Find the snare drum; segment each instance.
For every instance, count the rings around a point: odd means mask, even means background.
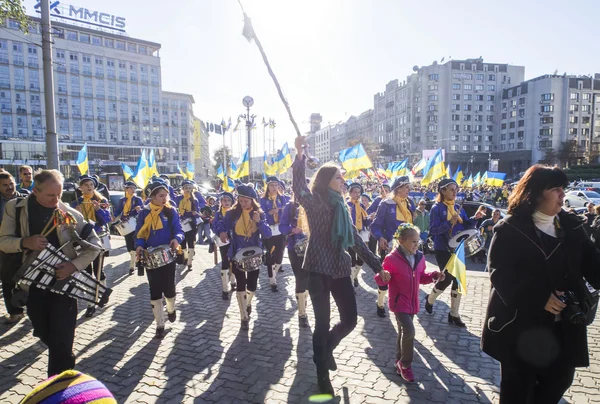
[[[306,249],[308,244],[308,239],[309,238],[305,237],[301,239],[296,241],[294,245],[294,250],[297,256],[302,258],[305,254]]]
[[[464,230],[458,233],[453,237],[449,240],[448,245],[453,250],[457,248],[461,241],[464,241],[464,247],[465,257],[469,257],[474,255],[482,249],[484,248],[485,241],[479,230],[475,229],[467,229],[469,230]]]
[[[369,241],[369,238],[370,234],[368,230],[363,229],[363,230],[360,231],[359,234],[362,240],[366,243],[370,242]]]
[[[269,225],[269,226],[271,229],[271,236],[273,237],[278,236],[281,234],[279,229],[279,225],[277,224],[273,225]]]
[[[145,268],[148,270],[154,269],[165,266],[175,261],[177,257],[176,252],[171,249],[169,245],[160,245],[155,247],[149,247],[145,250],[143,250],[143,259],[145,264]]]
[[[182,220],[181,219],[181,224],[183,232],[186,233],[192,231],[192,218],[186,218]]]
[[[107,255],[111,248],[110,239],[110,233],[107,231],[102,231],[102,232],[98,234],[98,236],[101,242],[105,255]]]
[[[136,221],[135,217],[129,217],[116,221],[114,225],[115,228],[121,236],[125,236],[135,231],[136,227]]]
[[[235,255],[234,260],[240,270],[247,272],[258,270],[262,262],[263,256],[263,252],[261,248],[257,247],[248,247],[239,250]]]

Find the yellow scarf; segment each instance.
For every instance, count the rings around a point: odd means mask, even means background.
[[[122,216],[128,216],[131,210],[132,201],[133,195],[130,196],[126,194],[125,196],[126,200],[125,204],[123,209]]]
[[[190,212],[192,209],[192,205],[191,201],[190,196],[189,196],[185,194],[184,195],[179,204],[179,214],[180,216],[187,212]]]
[[[251,210],[247,210],[243,209],[240,217],[237,221],[235,227],[235,232],[237,235],[245,237],[246,239],[251,237],[252,234],[257,231],[257,224],[251,219],[250,214]]]
[[[276,193],[274,194],[269,194],[269,200],[273,201],[273,209],[277,209],[278,208],[277,203],[277,198],[278,194]],[[274,221],[276,224],[279,223],[278,210],[273,216]]]
[[[164,206],[160,206],[149,203],[150,212],[145,218],[144,223],[140,229],[137,234],[137,238],[142,238],[146,241],[150,236],[151,231],[163,229],[162,218],[161,220],[160,214],[163,210]]]
[[[224,218],[226,214],[226,212],[230,209],[223,207],[225,206],[221,206],[221,214],[222,218]]]
[[[355,202],[351,202],[354,204],[355,208],[356,223],[355,224],[356,228],[360,231],[363,230],[363,220],[367,218],[368,215],[367,215],[366,211],[362,208],[361,204],[358,200]]]
[[[463,221],[459,214],[459,213],[456,212],[454,207],[455,205],[454,201],[445,201],[443,202],[447,207],[447,220],[452,220],[450,219],[454,216],[452,215],[458,214],[458,223],[463,223]]]
[[[95,213],[94,205],[93,204],[92,199],[94,195],[90,195],[83,195],[82,212],[83,215],[86,221],[93,221],[94,223],[97,221]]]
[[[400,221],[405,222],[412,224],[413,220],[412,214],[408,208],[408,202],[406,198],[395,197],[393,199],[396,203],[396,219]]]

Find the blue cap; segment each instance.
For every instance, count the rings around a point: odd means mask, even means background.
[[[438,185],[438,191],[442,190],[444,188],[449,185],[454,184],[458,186],[457,182],[455,180],[446,178],[442,180],[441,180]]]
[[[370,202],[372,202],[372,200],[370,196],[368,194],[364,193],[360,196],[362,197],[366,197],[369,201]]]
[[[182,181],[181,185],[182,187],[186,185],[190,185],[194,186],[195,184],[195,182],[191,180],[186,180]]]
[[[235,201],[234,195],[229,192],[224,192],[220,194],[220,198],[227,197],[233,202]]]
[[[284,181],[283,180],[279,180],[278,183],[281,187],[285,189],[286,187],[286,185]]]
[[[237,190],[238,194],[238,196],[241,196],[251,198],[258,201],[258,197],[256,192],[254,188],[248,184],[243,184],[238,186]]]
[[[410,183],[409,177],[407,176],[400,176],[402,177],[397,177],[390,188],[392,192],[396,189],[402,186],[406,185]]]
[[[268,176],[266,180],[267,185],[268,184],[273,183],[280,183],[279,179],[275,176]]]
[[[169,191],[168,187],[164,181],[160,180],[154,180],[154,181],[149,184],[148,184],[147,188],[150,192],[150,194],[154,193],[156,191],[161,188],[168,192],[170,192]]]
[[[124,187],[126,188],[128,187],[132,187],[137,189],[137,184],[136,186],[135,182],[132,181],[128,181],[124,183]]]
[[[348,189],[349,192],[352,191],[353,188],[359,188],[362,195],[364,192],[364,190],[361,184],[357,182],[354,182],[349,184]]]
[[[97,179],[89,175],[83,175],[79,177],[78,181],[79,185],[86,181],[92,181],[94,185],[95,188],[97,188],[99,184]]]

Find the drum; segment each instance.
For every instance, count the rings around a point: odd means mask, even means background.
[[[175,261],[177,257],[176,252],[171,249],[169,245],[162,245],[154,247],[149,247],[143,251],[143,258],[146,270],[150,270],[165,266]]]
[[[309,238],[305,237],[301,239],[296,241],[294,245],[294,250],[297,256],[302,258],[305,254],[306,249],[308,244],[308,239]]]
[[[105,257],[106,256],[110,256],[109,255],[111,249],[110,238],[110,232],[104,230],[98,234],[98,236],[101,242],[104,252]]]
[[[134,217],[129,217],[116,221],[114,225],[115,228],[121,236],[125,236],[135,231],[136,227],[136,218]]]
[[[239,250],[234,257],[234,261],[236,262],[239,269],[246,272],[258,270],[262,263],[263,253],[262,249],[258,247],[248,247]]]
[[[277,224],[273,225],[269,225],[269,226],[271,229],[271,235],[272,237],[277,236],[281,234],[279,229],[279,225]]]
[[[44,250],[30,252],[23,264],[13,278],[20,290],[21,295],[25,294],[29,287],[34,286],[58,294],[65,295],[85,301],[102,307],[107,303],[112,290],[103,285],[91,275],[84,271],[77,271],[67,278],[62,280],[57,280],[55,273],[58,264],[70,261],[61,250],[67,245],[73,242],[69,241],[57,249],[49,243]],[[20,296],[21,299],[25,299],[25,296]],[[20,302],[25,303],[26,299]]]
[[[181,224],[183,232],[186,233],[192,231],[192,218],[186,218],[182,220],[181,219]]]
[[[461,241],[464,241],[464,247],[465,257],[469,257],[475,254],[484,248],[485,241],[479,230],[475,229],[468,229],[460,232],[450,239],[448,243],[449,247],[454,250],[457,248]]]
[[[370,234],[368,230],[363,229],[363,230],[360,231],[359,234],[362,240],[366,243],[370,242],[369,241],[369,238]]]
[[[231,244],[230,243],[229,239],[226,243],[223,243],[218,235],[214,235],[216,236],[213,236],[213,241],[217,247],[220,247]]]

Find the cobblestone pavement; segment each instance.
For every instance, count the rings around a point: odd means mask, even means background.
[[[221,300],[220,273],[205,245],[198,245],[193,271],[177,272],[177,299],[178,321],[167,325],[168,332],[163,341],[153,340],[154,328],[146,277],[127,276],[127,260],[122,240],[115,236],[112,247],[119,247],[107,261],[108,280],[114,291],[109,305],[90,319],[83,318],[82,304],[76,336],[77,369],[90,374],[104,382],[120,402],[139,403],[269,402],[294,403],[308,402],[310,396],[318,393],[312,355],[311,330],[298,328],[293,274],[288,264],[278,278],[280,289],[279,293],[271,293],[264,267],[261,271],[249,332],[239,330],[239,313],[235,301]],[[479,341],[489,289],[487,275],[482,272],[469,272],[469,288],[461,313],[469,328],[461,329],[448,325],[445,320],[449,309],[449,293],[444,293],[435,305],[433,316],[422,311],[415,317],[416,333],[414,372],[419,379],[419,384],[406,385],[394,371],[396,325],[388,317],[381,319],[375,313],[376,289],[371,270],[362,272],[357,295],[359,319],[357,327],[334,352],[339,371],[332,372],[333,384],[338,396],[332,402],[357,403],[395,402],[488,403],[498,401],[499,365],[480,351]],[[30,321],[22,321],[11,327],[0,325],[0,403],[16,403],[45,377],[47,361],[45,347],[31,335]],[[572,403],[600,402],[600,332],[597,321],[590,329],[591,367],[578,371],[575,382],[565,398]],[[338,312],[332,304],[333,322]],[[425,286],[421,292],[422,298],[430,287]],[[313,317],[309,302],[309,318]]]

